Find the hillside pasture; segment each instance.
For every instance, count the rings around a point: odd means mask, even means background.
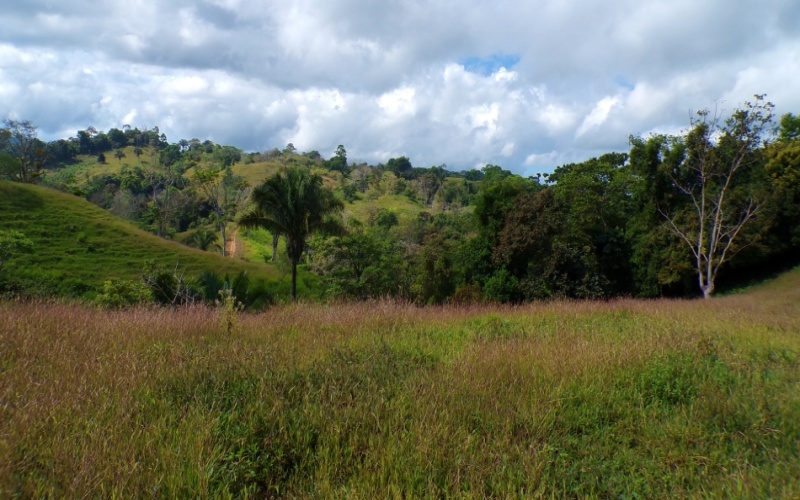
[[[272,265],[225,258],[218,254],[194,249],[174,241],[166,240],[141,230],[86,201],[72,195],[30,185],[0,182],[0,211],[4,216],[0,224],[0,230],[21,230],[34,244],[34,251],[14,258],[7,273],[14,275],[14,279],[40,288],[43,294],[74,296],[94,293],[107,278],[138,279],[147,261],[152,261],[168,269],[176,269],[189,277],[210,270],[220,274],[234,275],[243,270],[254,279],[261,279],[274,283],[278,290],[288,289],[288,285],[280,282],[280,272]]]

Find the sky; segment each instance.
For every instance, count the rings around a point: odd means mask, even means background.
[[[800,3],[796,0],[371,0],[10,0],[0,3],[0,117],[32,121],[43,140],[65,139],[90,126],[101,130],[128,125],[141,128],[159,127],[170,141],[197,138],[256,152],[292,144],[300,151],[316,150],[329,158],[342,143],[350,161],[381,162],[406,155],[417,168],[443,164],[457,171],[495,164],[522,175],[531,175],[612,151],[628,151],[628,136],[680,132],[688,128],[693,111],[706,108],[727,114],[760,93],[776,104],[776,113],[800,113]]]

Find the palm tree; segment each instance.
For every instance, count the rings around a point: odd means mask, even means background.
[[[302,167],[290,167],[269,178],[262,184],[254,189],[251,196],[255,208],[240,219],[239,224],[246,228],[260,227],[285,237],[287,252],[292,268],[291,298],[296,301],[297,266],[304,251],[307,238],[316,231],[332,233],[340,232],[341,226],[333,216],[343,209],[343,203],[335,197],[332,191],[324,187],[322,177]]]
[[[186,241],[191,245],[205,251],[221,248],[217,241],[218,237],[216,233],[212,231],[208,231],[204,229],[199,229]]]

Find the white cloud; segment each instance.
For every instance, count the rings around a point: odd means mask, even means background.
[[[583,121],[576,133],[576,137],[580,137],[592,129],[597,128],[604,124],[608,118],[612,110],[619,105],[621,100],[618,96],[606,96],[598,102],[589,114]]]
[[[415,89],[410,87],[403,87],[388,92],[381,95],[377,100],[379,106],[389,118],[396,117],[403,117],[412,115],[416,112],[416,107],[414,99],[415,95]]]
[[[89,126],[159,126],[172,141],[196,136],[253,150],[284,146],[288,142],[329,155],[343,143],[351,158],[377,162],[404,154],[420,167],[445,163],[456,170],[492,162],[522,173],[627,148],[627,135],[686,128],[690,111],[722,102],[731,109],[756,93],[767,93],[780,112],[800,112],[800,2],[792,0],[614,1],[593,4],[575,0],[536,2],[453,0],[426,2],[346,0],[299,0],[292,2],[224,0],[110,0],[103,2],[76,0],[68,2],[3,2],[0,7],[4,28],[0,35],[0,107],[6,115],[33,120],[46,140]]]

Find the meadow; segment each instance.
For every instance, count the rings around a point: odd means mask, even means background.
[[[800,269],[767,284],[739,294],[706,301],[672,301],[549,302],[516,307],[487,305],[426,307],[390,302],[279,305],[255,315],[205,307],[151,308],[111,311],[70,303],[0,302],[0,497],[317,497],[328,498],[485,497],[799,497],[800,486]]]

